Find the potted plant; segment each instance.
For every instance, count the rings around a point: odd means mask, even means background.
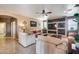
[[[77,32],[77,36],[76,34],[75,39],[78,43],[79,41],[79,13],[75,13],[74,15],[76,19],[76,20],[73,21],[77,22],[77,29],[78,27]]]

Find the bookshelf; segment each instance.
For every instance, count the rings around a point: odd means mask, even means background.
[[[48,23],[47,21],[48,25],[48,34],[53,34],[60,35],[58,34],[65,35],[66,35],[66,28],[67,30],[66,26],[66,22],[65,18],[60,18],[56,19],[48,19]]]

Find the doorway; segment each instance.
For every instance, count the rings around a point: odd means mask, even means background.
[[[4,37],[6,34],[6,23],[2,22],[1,24],[0,22],[0,37]]]
[[[17,35],[17,19],[13,17],[5,15],[0,15],[0,36],[3,37],[15,37],[16,39]]]

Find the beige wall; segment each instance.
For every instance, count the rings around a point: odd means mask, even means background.
[[[7,15],[17,18],[17,23],[18,23],[17,27],[21,26],[24,20],[25,21],[27,22],[27,26],[28,30],[39,29],[39,23],[37,19],[35,19],[28,17],[17,14],[12,13],[7,11],[0,11],[0,15]],[[37,21],[37,27],[30,27],[30,21],[32,20]]]

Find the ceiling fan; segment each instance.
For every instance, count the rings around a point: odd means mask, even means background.
[[[44,10],[43,9],[41,13],[37,12],[37,14],[42,14],[46,16],[49,16],[47,15],[53,13],[49,11],[50,12],[47,12]]]

